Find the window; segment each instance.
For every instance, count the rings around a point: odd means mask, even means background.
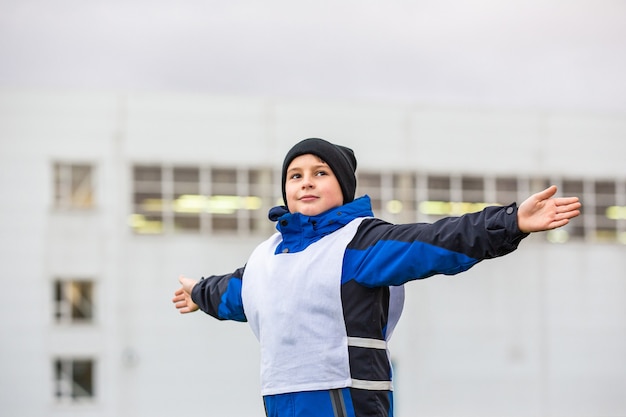
[[[249,187],[246,194],[252,197],[248,201],[247,208],[244,212],[249,216],[249,230],[258,233],[265,233],[269,234],[275,231],[274,224],[269,221],[267,215],[269,209],[274,206],[284,204],[280,190],[280,173],[275,173],[271,170],[267,169],[250,169],[248,172],[247,186]]]
[[[517,201],[517,193],[518,187],[517,182],[517,178],[509,177],[500,177],[495,179],[495,195],[496,203],[503,205],[508,205],[512,203]]]
[[[198,231],[201,227],[200,209],[198,209],[198,203],[194,204],[194,198],[200,195],[200,170],[196,167],[175,167],[172,169],[173,179],[173,197],[172,201],[173,207],[173,227],[175,231]]]
[[[449,176],[429,175],[427,180],[428,196],[428,200],[439,201],[443,201],[447,202],[451,201],[451,181]]]
[[[134,190],[133,207],[133,213],[131,217],[131,224],[134,229],[141,233],[161,233],[163,230],[163,217],[164,205],[162,185],[162,171],[160,166],[136,166],[133,170],[133,186]]]
[[[472,176],[463,176],[461,179],[462,201],[465,203],[485,203],[484,188],[484,182],[482,177]],[[479,210],[483,208],[481,207]]]
[[[595,225],[595,236],[596,240],[601,241],[613,240],[618,238],[618,222],[620,218],[620,208],[617,203],[616,186],[615,181],[595,181],[594,185],[595,191],[595,209],[593,213]]]
[[[356,196],[367,195],[370,197],[372,205],[372,209],[374,213],[380,215],[383,205],[381,179],[381,174],[377,172],[373,172],[359,171],[357,178],[357,188]]]
[[[452,184],[451,177],[446,175],[425,175],[425,179],[421,181],[425,187],[422,193],[424,197],[418,204],[418,209],[423,220],[427,222],[432,222],[450,215],[452,208]]]
[[[94,388],[94,380],[95,364],[94,360],[90,359],[57,358],[53,361],[55,388],[55,395],[57,399],[62,402],[79,402],[93,399],[95,395]]]
[[[408,223],[416,221],[416,178],[415,174],[406,172],[396,173],[391,176],[393,187],[393,194],[386,206],[386,211],[394,215],[393,221],[397,223]]]
[[[76,164],[54,163],[54,204],[56,208],[65,209],[88,209],[93,207],[94,203],[93,176],[93,170],[90,164]]]
[[[211,196],[208,201],[209,203],[207,207],[208,211],[212,214],[212,229],[217,232],[232,231],[237,231],[238,227],[238,214],[239,202],[237,186],[238,182],[237,173],[236,169],[217,168],[211,169]]]
[[[80,323],[91,322],[93,319],[93,301],[94,297],[93,282],[88,280],[65,280],[59,279],[54,282],[54,314],[56,322],[61,323]]]
[[[582,180],[573,180],[569,179],[563,181],[560,192],[560,196],[577,196],[582,200],[584,197],[584,184]],[[571,220],[562,230],[569,232],[569,237],[582,238],[585,236],[585,227],[584,223],[585,217],[584,213],[585,207],[581,208],[581,215]]]
[[[551,242],[564,242],[572,238],[608,242],[626,242],[626,181],[617,179],[604,179],[600,180],[538,177],[481,175],[460,173],[429,173],[405,171],[360,171],[358,175],[356,197],[366,194],[371,197],[373,213],[377,216],[392,223],[433,222],[447,216],[456,216],[478,211],[489,205],[507,205],[513,202],[521,203],[524,199],[554,183],[559,186],[559,196],[578,196],[583,202],[582,214],[565,227],[545,233],[546,239]],[[283,202],[280,189],[280,171],[263,168],[146,165],[133,166],[133,209],[130,219],[131,228],[138,234],[199,232],[206,233],[273,233],[273,224],[267,220],[268,209]]]
[[[273,182],[274,174],[270,169],[244,169],[228,167],[217,167],[138,165],[133,168],[133,212],[130,218],[130,226],[137,234],[195,232],[234,233],[242,233],[268,231],[272,228],[267,219],[267,212],[275,203],[277,199],[272,191],[280,192],[280,187]]]
[[[415,220],[416,216],[416,177],[414,173],[406,172],[374,172],[360,171],[357,176],[357,186],[356,197],[367,194],[370,197],[374,214],[388,221],[398,223],[407,223]]]

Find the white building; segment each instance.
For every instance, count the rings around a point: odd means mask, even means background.
[[[285,153],[298,139],[320,137],[355,148],[359,164],[360,191],[373,196],[376,214],[392,221],[431,221],[446,213],[456,214],[492,203],[519,201],[549,183],[556,183],[564,194],[581,196],[585,213],[560,232],[532,235],[510,256],[485,262],[457,277],[436,277],[408,284],[405,311],[390,346],[396,373],[396,417],[429,416],[625,416],[626,404],[626,116],[517,110],[448,108],[381,103],[308,101],[192,95],[0,91],[0,258],[2,286],[0,302],[0,414],[15,417],[52,416],[146,417],[171,415],[206,416],[263,416],[259,391],[257,343],[246,324],[216,321],[201,313],[181,317],[170,302],[179,274],[196,277],[229,272],[244,264],[253,247],[274,230],[265,213],[280,197],[277,173]]]

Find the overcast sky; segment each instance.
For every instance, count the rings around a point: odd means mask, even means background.
[[[323,0],[309,1],[287,0],[0,0],[0,87],[138,91],[174,91],[278,97],[360,99],[442,105],[470,105],[543,109],[569,109],[626,113],[626,0]]]

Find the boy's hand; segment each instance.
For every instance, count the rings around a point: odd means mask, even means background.
[[[529,197],[519,206],[517,215],[518,227],[522,232],[526,233],[549,230],[560,227],[568,223],[570,219],[579,215],[581,204],[578,197],[573,197],[553,198],[558,188],[553,185],[546,189]]]
[[[172,301],[181,314],[193,312],[199,309],[198,305],[193,302],[191,298],[191,293],[194,286],[196,285],[197,281],[180,275],[179,277],[179,281],[182,286],[177,290],[176,290]]]

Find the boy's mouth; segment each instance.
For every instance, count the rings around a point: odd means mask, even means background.
[[[302,201],[307,202],[316,200],[318,197],[314,195],[305,195],[299,198],[301,199],[298,200]]]

